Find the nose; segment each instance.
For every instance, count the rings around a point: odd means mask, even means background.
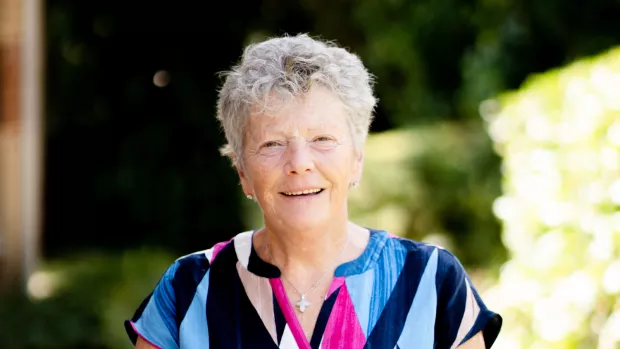
[[[311,153],[309,148],[305,142],[298,140],[294,142],[291,142],[287,152],[287,159],[286,170],[288,175],[311,173],[314,169],[314,160]]]

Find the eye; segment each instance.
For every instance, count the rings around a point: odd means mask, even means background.
[[[327,136],[319,136],[314,139],[315,142],[334,142],[336,141],[332,138]]]
[[[323,136],[318,136],[314,138],[312,143],[315,148],[325,150],[329,150],[335,148],[338,144],[337,140],[334,138],[330,136],[322,135]]]
[[[281,145],[281,143],[276,141],[268,141],[263,144],[262,147],[267,148],[276,147]]]

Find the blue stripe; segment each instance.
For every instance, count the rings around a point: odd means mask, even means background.
[[[374,349],[394,348],[397,344],[402,332],[410,309],[417,291],[424,267],[427,263],[432,252],[431,249],[407,240],[399,240],[398,242],[408,247],[408,251],[404,265],[387,303],[382,311],[377,323],[370,333],[364,348],[367,349],[373,348]]]
[[[404,266],[408,251],[399,238],[391,238],[386,243],[387,247],[378,259],[374,268],[375,276],[375,281],[372,293],[369,309],[368,334],[373,330],[379,320],[380,315],[383,311],[390,298],[402,271]]]
[[[169,349],[174,349],[179,348],[177,342],[173,336],[164,320],[164,319],[168,317],[161,313],[156,304],[155,298],[151,297],[141,316],[135,324],[136,331],[147,340],[161,348]]]
[[[185,315],[180,327],[180,348],[200,348],[209,349],[209,338],[208,325],[206,313],[206,300],[209,289],[209,281],[210,271],[207,271],[197,288],[194,298]]]
[[[135,345],[138,337],[131,324],[135,323],[139,320],[152,297],[153,292],[151,292],[142,302],[136,311],[130,322],[129,320],[124,321],[124,326],[127,333],[132,343]]]
[[[368,228],[370,235],[367,247],[366,248],[359,257],[352,261],[342,264],[336,268],[334,275],[337,277],[354,275],[363,273],[375,266],[375,262],[385,246],[387,241],[390,240],[386,231],[381,231]]]
[[[366,338],[375,326],[384,308],[388,301],[401,272],[404,264],[407,251],[398,239],[390,239],[386,241],[386,246],[378,258],[376,266],[362,274],[354,275],[347,277],[346,282],[356,313],[356,314]]]
[[[166,332],[170,334],[175,343],[178,343],[178,327],[174,317],[177,312],[175,299],[176,299],[175,289],[173,286],[171,281],[176,273],[179,265],[175,262],[167,269],[154,291],[150,301],[156,308],[159,315],[167,330]]]
[[[466,273],[464,269],[456,257],[451,253],[442,249],[438,251],[438,264],[436,276],[436,283],[438,291],[438,301],[437,316],[435,324],[435,335],[437,344],[437,348],[449,348],[455,340],[461,323],[465,308],[467,297],[467,290],[465,281]]]
[[[194,300],[195,295],[198,285],[203,279],[208,270],[210,270],[210,263],[204,253],[196,253],[182,258],[177,261],[178,267],[173,279],[172,280],[172,285],[175,291],[176,313],[176,328],[178,329],[183,321],[190,306]]]
[[[369,313],[371,300],[376,296],[368,290],[372,290],[375,282],[375,270],[369,270],[364,273],[346,278],[347,289],[348,291],[354,306],[355,312],[365,336],[367,337],[369,330]],[[377,294],[376,297],[381,297],[381,294]]]
[[[404,328],[398,343],[399,348],[433,348],[434,344],[434,328],[437,303],[437,294],[435,280],[437,270],[438,256],[436,248],[431,255],[421,279],[419,286],[405,323]]]
[[[331,314],[336,301],[340,292],[342,288],[338,288],[332,293],[328,299],[324,302],[317,319],[311,339],[310,344],[312,349],[320,349],[320,345]],[[278,343],[280,343],[281,335],[278,340]]]
[[[237,271],[236,264],[238,260],[233,244],[229,244],[219,252],[210,270],[210,283],[214,286],[210,288],[206,303],[206,314],[209,321],[208,329],[210,346],[214,348],[272,348],[277,347],[270,334],[266,329],[259,315],[248,297]]]

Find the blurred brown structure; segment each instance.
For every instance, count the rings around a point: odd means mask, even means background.
[[[0,291],[8,288],[23,280],[35,269],[39,253],[41,218],[41,162],[42,126],[41,122],[43,77],[42,61],[41,28],[42,8],[40,0],[0,0]]]

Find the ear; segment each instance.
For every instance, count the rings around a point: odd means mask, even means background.
[[[254,195],[254,194],[245,171],[242,166],[238,160],[236,155],[233,155],[234,164],[240,179],[240,181],[244,195]]]
[[[361,150],[355,153],[355,158],[353,159],[352,170],[352,180],[355,182],[360,182],[362,176],[364,160],[364,152],[365,151]]]

